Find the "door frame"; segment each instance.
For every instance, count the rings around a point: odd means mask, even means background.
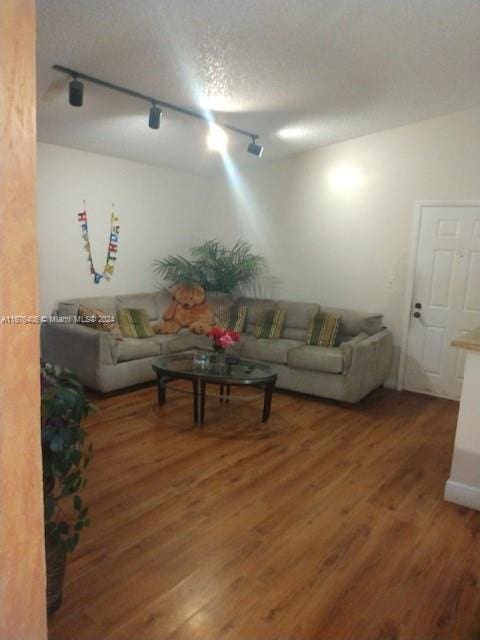
[[[414,209],[414,218],[410,244],[406,288],[405,292],[400,351],[396,389],[401,392],[404,388],[404,384],[408,341],[408,335],[411,319],[411,307],[413,300],[414,281],[417,263],[417,257],[419,238],[423,209],[430,207],[480,207],[480,200],[424,200],[415,202]]]

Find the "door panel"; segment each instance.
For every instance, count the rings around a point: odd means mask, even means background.
[[[408,337],[404,384],[405,389],[455,399],[459,399],[463,378],[464,353],[450,346],[451,341],[463,331],[467,331],[480,325],[480,206],[423,206],[421,216],[414,281],[412,308]],[[421,308],[415,307],[416,302]]]
[[[433,273],[432,276],[430,298],[430,305],[440,307],[449,308],[450,304],[451,292],[454,272],[455,256],[455,252],[450,250],[435,250],[434,255]]]
[[[459,224],[457,220],[439,220],[437,228],[437,235],[440,237],[447,237],[451,238],[454,237],[458,237],[459,231]]]
[[[470,251],[468,260],[467,275],[467,280],[464,299],[465,304],[464,311],[478,313],[480,312],[480,251]]]
[[[445,342],[445,329],[437,327],[426,327],[424,348],[423,363],[423,367],[426,372],[431,375],[440,375],[442,364],[443,349]]]

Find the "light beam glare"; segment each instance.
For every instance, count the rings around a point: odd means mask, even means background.
[[[256,202],[244,178],[241,174],[228,153],[222,154],[223,164],[229,180],[229,185],[231,190],[235,197],[237,204],[234,211],[238,214],[238,218],[239,225],[245,228],[251,238],[252,230],[255,238],[261,240],[265,232],[264,226],[262,223],[263,217],[258,209]]]
[[[212,122],[209,126],[209,132],[207,138],[207,144],[209,149],[221,153],[223,156],[226,152],[228,144],[228,138],[226,132],[219,126]]]

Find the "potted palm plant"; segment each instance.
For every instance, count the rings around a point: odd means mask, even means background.
[[[47,611],[49,615],[59,608],[61,604],[67,553],[73,552],[79,541],[80,532],[89,525],[88,508],[83,503],[79,493],[86,483],[83,472],[90,462],[92,455],[92,445],[87,443],[85,430],[81,423],[95,407],[86,398],[82,384],[74,374],[57,366],[42,362],[41,367],[41,441],[42,445],[44,513],[47,575]]]
[[[264,258],[253,253],[250,245],[246,242],[239,240],[229,250],[220,241],[213,239],[191,249],[189,258],[172,255],[154,262],[154,272],[174,285],[184,282],[199,284],[206,292],[231,294],[250,285],[266,271],[266,262]]]

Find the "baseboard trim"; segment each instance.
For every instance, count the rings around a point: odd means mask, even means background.
[[[445,500],[456,504],[477,510],[480,510],[480,488],[465,484],[450,479],[445,483],[444,498]]]

